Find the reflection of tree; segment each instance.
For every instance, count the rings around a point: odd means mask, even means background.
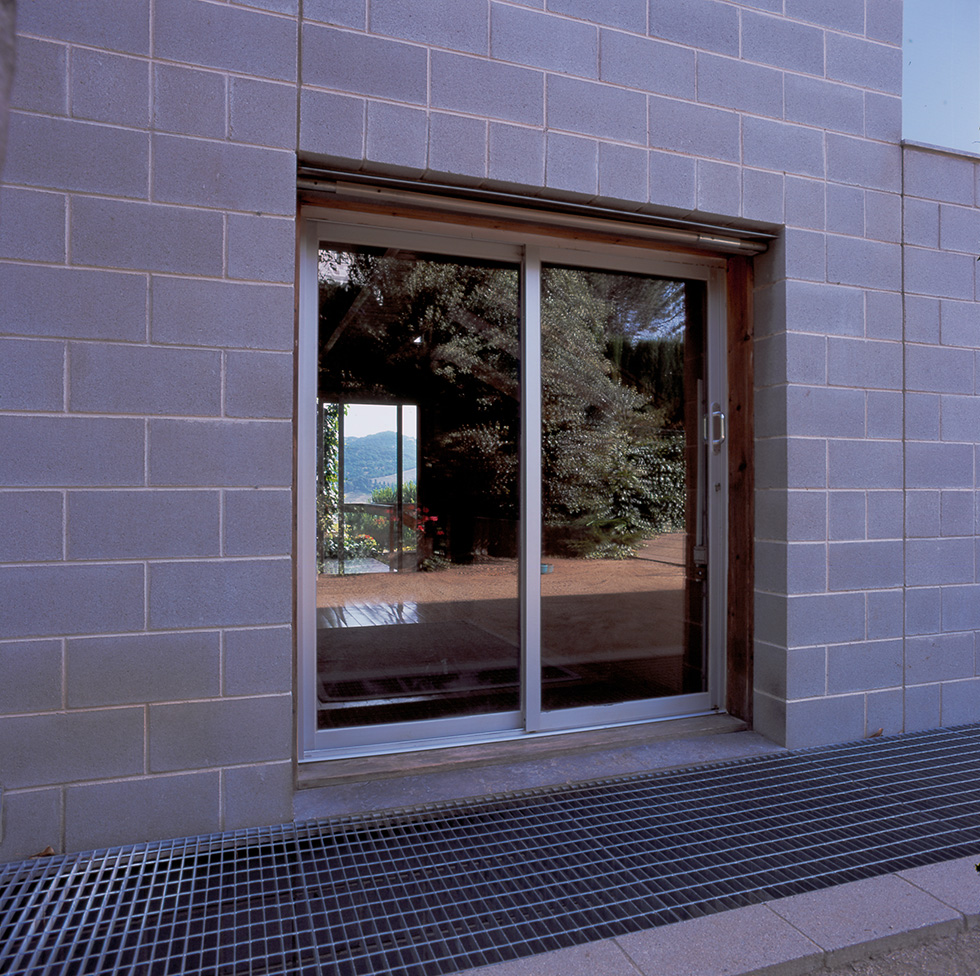
[[[515,267],[364,249],[322,253],[320,283],[320,395],[325,398],[411,402],[420,406],[419,500],[442,519],[448,555],[456,562],[465,562],[488,541],[476,539],[476,521],[514,526],[518,517],[519,374],[518,275]],[[682,382],[683,284],[644,277],[562,268],[545,268],[542,315],[542,422],[544,525],[574,539],[576,550],[587,555],[629,555],[644,535],[683,524],[683,421]],[[492,541],[501,554],[513,555],[516,539],[511,528],[509,538]]]
[[[549,266],[543,276],[542,337],[543,359],[543,488],[546,537],[591,557],[629,556],[644,536],[684,525],[683,401],[683,283]],[[568,540],[570,525],[578,529]]]

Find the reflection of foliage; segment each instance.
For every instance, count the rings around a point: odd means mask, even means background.
[[[397,496],[396,487],[392,485],[386,485],[373,488],[371,495],[372,504],[397,505]],[[417,485],[413,480],[402,485],[402,504],[414,503],[417,501]]]
[[[545,526],[569,526],[571,549],[589,557],[622,558],[632,555],[644,536],[684,526],[684,465],[683,434],[669,434],[683,423],[683,365],[678,306],[683,299],[681,283],[552,267],[545,269],[542,317],[543,373],[543,493]]]
[[[518,513],[519,384],[518,277],[515,267],[370,249],[322,253],[320,289],[320,390],[323,397],[411,402],[419,405],[419,466],[425,503],[443,515],[444,537],[428,534],[426,558],[442,553],[455,562],[472,559],[476,518],[516,524]],[[635,275],[546,267],[542,303],[542,459],[544,522],[572,537],[581,555],[629,556],[645,535],[684,525],[683,381],[684,283]]]
[[[337,537],[339,527],[337,514],[340,496],[339,491],[338,472],[333,462],[339,442],[339,407],[335,404],[318,404],[318,488],[316,500],[317,538],[317,572],[322,572],[327,554],[325,550],[326,540]]]

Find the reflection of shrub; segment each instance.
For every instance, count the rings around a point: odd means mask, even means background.
[[[359,534],[345,540],[344,549],[344,559],[369,558],[376,558],[383,556],[383,552],[376,542],[369,534]],[[339,558],[340,552],[337,537],[332,537],[326,541],[326,557],[331,558]]]
[[[578,554],[587,558],[628,558],[636,552],[643,539],[655,534],[684,528],[685,508],[685,467],[683,435],[674,435],[641,445],[620,438],[606,457],[589,511],[575,520],[582,534],[569,544]]]

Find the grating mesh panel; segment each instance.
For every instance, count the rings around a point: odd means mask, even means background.
[[[0,972],[13,976],[109,974],[231,976],[295,973],[329,976],[430,976],[523,956],[976,852],[980,844],[980,725],[684,769],[365,816],[316,821],[0,865]]]

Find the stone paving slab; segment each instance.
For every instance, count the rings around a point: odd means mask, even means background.
[[[847,965],[932,940],[940,940],[936,951],[980,927],[980,877],[975,868],[977,857],[959,859],[832,887],[563,950],[466,971],[459,976],[801,976],[808,973],[849,970]],[[854,972],[874,972],[874,959],[867,967]]]

